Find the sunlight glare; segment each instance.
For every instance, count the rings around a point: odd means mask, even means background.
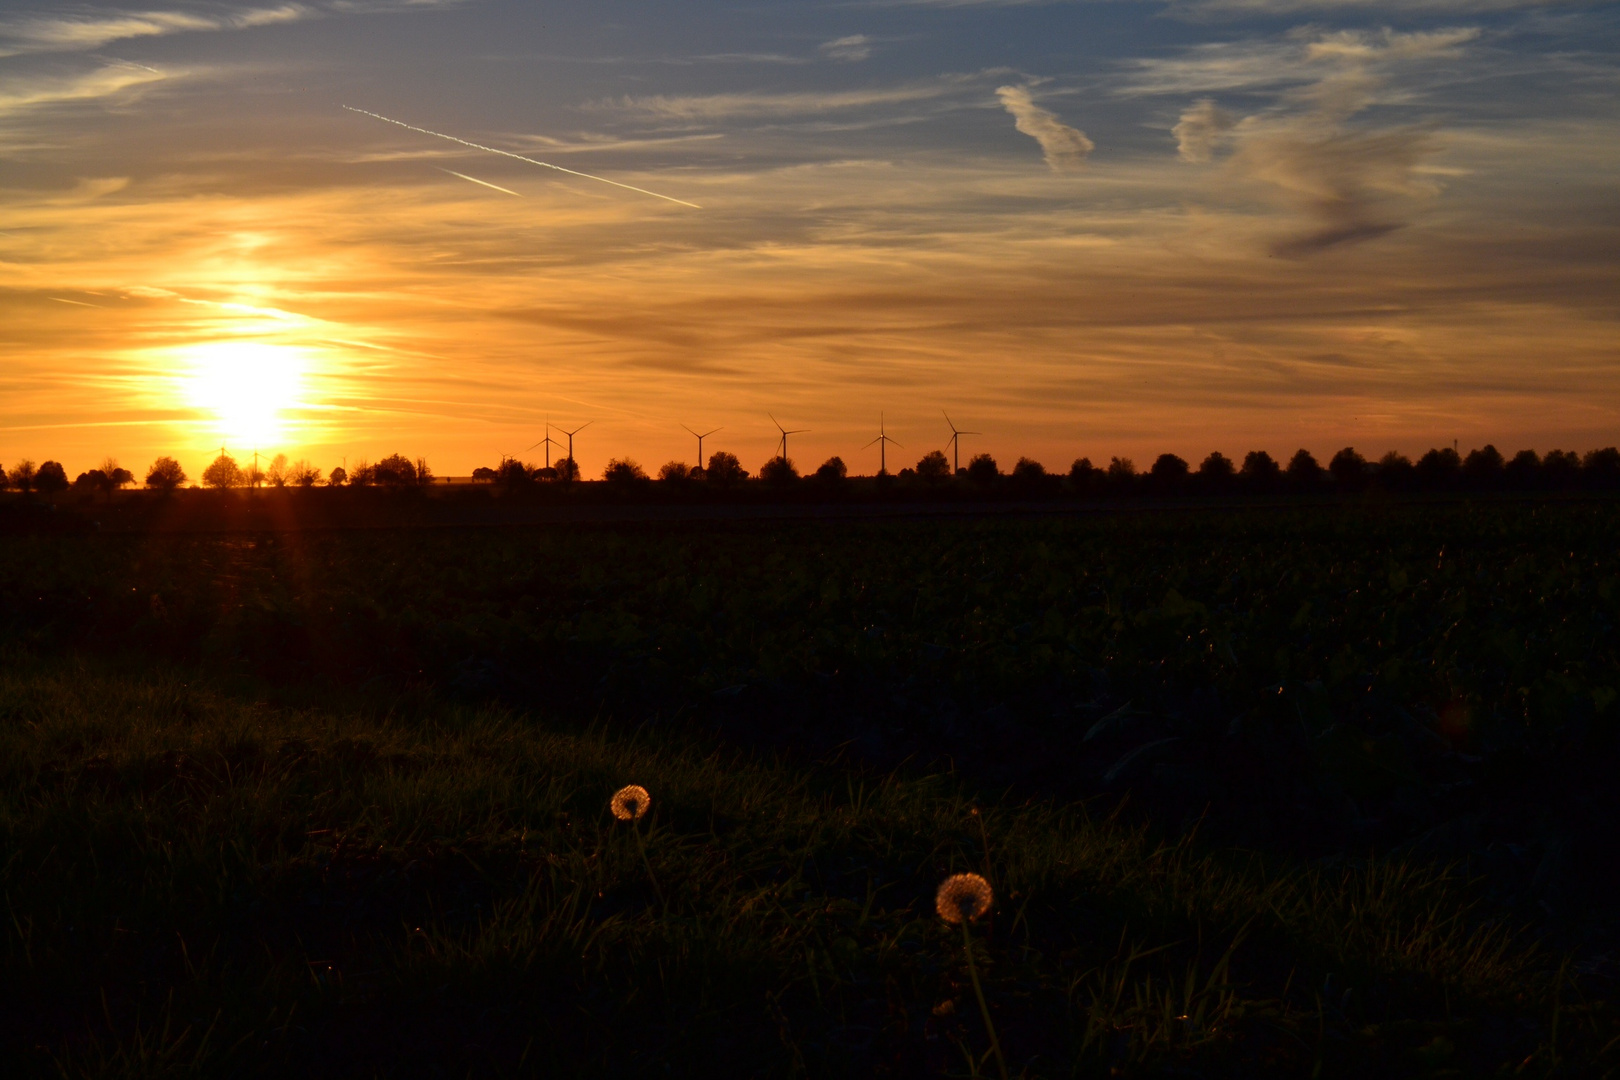
[[[186,357],[185,392],[189,404],[212,413],[220,436],[243,447],[269,445],[281,437],[290,423],[289,412],[301,403],[307,357],[300,347],[254,341],[216,341],[188,348]]]

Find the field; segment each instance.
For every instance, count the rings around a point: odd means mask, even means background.
[[[0,1052],[38,1075],[599,1075],[635,1067],[670,1075],[998,1075],[957,932],[933,914],[934,887],[952,871],[982,872],[998,894],[972,945],[1012,1075],[1596,1076],[1620,1066],[1615,1008],[1620,652],[1620,508],[1611,502],[1414,505],[1375,501],[1288,509],[1203,509],[1031,520],[753,521],[213,533],[20,529],[0,538],[0,886],[5,904]],[[652,790],[652,812],[634,827],[607,814],[611,792],[632,782]]]

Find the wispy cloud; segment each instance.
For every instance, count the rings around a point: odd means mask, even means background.
[[[1401,0],[1397,4],[1386,0],[1172,0],[1171,7],[1181,11],[1205,15],[1251,16],[1287,16],[1318,12],[1357,11],[1408,14],[1457,15],[1522,10],[1532,10],[1561,6],[1593,6],[1600,0]]]
[[[187,11],[91,12],[80,15],[23,16],[0,19],[0,56],[34,52],[89,51],[119,40],[192,32],[213,32],[249,28],[296,21],[320,14],[315,9],[300,3],[288,3],[277,6],[214,14],[201,14]]]
[[[1028,89],[1020,86],[1004,86],[997,88],[996,93],[1004,108],[1014,117],[1017,130],[1036,140],[1041,146],[1046,163],[1054,172],[1081,168],[1095,145],[1082,131],[1064,124],[1051,112],[1035,104]]]
[[[1217,139],[1236,126],[1236,118],[1216,105],[1212,98],[1202,98],[1183,112],[1173,130],[1178,145],[1178,154],[1182,160],[1193,163],[1203,163],[1211,160]]]
[[[69,75],[30,75],[0,76],[0,116],[34,107],[115,97],[128,94],[171,77],[163,72],[140,65],[116,63],[85,72]]]
[[[639,113],[663,120],[693,122],[715,121],[729,119],[807,116],[936,99],[950,92],[954,87],[943,82],[896,87],[838,91],[727,93],[709,95],[624,97],[594,103],[586,108]]]
[[[820,52],[830,59],[847,62],[864,61],[870,57],[873,43],[871,38],[863,34],[857,34],[843,37],[823,43],[819,48]]]

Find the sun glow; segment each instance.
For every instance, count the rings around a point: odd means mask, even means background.
[[[217,436],[244,445],[268,445],[281,439],[294,422],[291,414],[301,403],[308,358],[300,347],[255,341],[218,341],[187,348],[185,358],[184,393],[189,404],[212,414]]]

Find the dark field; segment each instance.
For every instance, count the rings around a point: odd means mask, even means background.
[[[661,1075],[995,1075],[958,935],[932,914],[933,888],[955,870],[984,872],[998,895],[974,942],[990,1008],[1014,1075],[1586,1076],[1618,1068],[1620,761],[1620,506],[1602,502],[1182,510],[1035,520],[753,521],[221,533],[37,531],[0,536],[0,934],[0,1054],[37,1075],[592,1076],[639,1068]],[[644,852],[605,804],[627,782],[652,790]]]

